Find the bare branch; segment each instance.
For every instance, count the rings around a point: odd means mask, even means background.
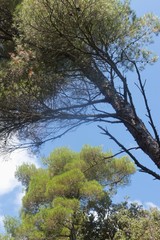
[[[146,80],[143,85],[142,81],[141,76],[138,68],[136,63],[134,61],[133,63],[134,65],[138,76],[138,80],[139,82],[140,88],[145,104],[148,115],[148,117],[150,121],[151,122],[149,122],[152,128],[156,139],[158,144],[159,144],[159,148],[160,146],[160,139],[154,123],[151,113],[151,110],[150,110],[147,98],[145,91],[145,90],[144,86],[145,87]]]
[[[141,172],[144,172],[149,174],[153,176],[155,179],[160,180],[160,175],[146,167],[139,163],[139,162],[135,156],[130,152],[130,149],[128,149],[122,144],[110,133],[109,132],[107,129],[105,129],[102,127],[98,125],[98,126],[102,131],[103,129],[103,134],[104,134],[110,137],[119,147],[131,157],[137,166],[138,167],[139,167]]]

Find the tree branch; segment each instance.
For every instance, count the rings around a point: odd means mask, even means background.
[[[128,149],[122,144],[110,133],[109,132],[107,129],[105,129],[102,127],[98,125],[98,126],[102,131],[103,129],[103,134],[104,134],[110,137],[110,139],[111,139],[125,152],[130,156],[137,166],[138,167],[139,167],[141,172],[143,172],[148,173],[148,174],[153,176],[155,179],[160,180],[160,175],[144,166],[141,164],[139,162],[136,158],[130,151],[130,149]]]
[[[142,94],[145,104],[148,115],[148,117],[150,121],[151,122],[149,122],[152,128],[156,139],[158,144],[159,144],[159,148],[160,146],[160,139],[154,123],[151,113],[148,102],[147,97],[146,95],[144,86],[146,85],[142,84],[142,81],[140,73],[136,63],[135,62],[131,62],[134,64],[138,77],[139,84],[140,86],[140,90]]]

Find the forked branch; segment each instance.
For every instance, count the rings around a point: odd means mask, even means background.
[[[155,179],[160,180],[160,175],[146,167],[140,163],[137,159],[130,151],[132,149],[128,149],[121,143],[106,129],[101,126],[98,125],[98,126],[102,131],[103,129],[103,134],[104,134],[110,137],[110,139],[114,141],[124,152],[128,154],[140,170],[142,172],[147,173],[155,178]]]

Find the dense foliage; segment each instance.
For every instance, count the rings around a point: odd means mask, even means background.
[[[1,6],[1,12],[0,41],[1,45],[0,52],[1,56],[0,87],[0,123],[1,143],[3,148],[7,146],[14,147],[7,144],[9,138],[15,134],[20,138],[28,141],[35,146],[41,145],[44,141],[58,137],[83,123],[90,122],[98,122],[103,123],[100,127],[102,131],[119,145],[123,151],[127,152],[141,170],[150,174],[160,180],[160,175],[140,163],[131,152],[129,148],[118,141],[106,128],[107,123],[122,123],[136,141],[135,149],[140,148],[154,163],[160,169],[160,142],[158,132],[153,120],[145,91],[145,85],[141,76],[141,70],[145,69],[147,64],[152,64],[158,59],[147,47],[154,39],[154,35],[158,35],[160,30],[160,19],[151,13],[139,18],[131,8],[129,1],[109,0],[65,0],[30,0],[8,1],[0,0]],[[135,71],[134,81],[140,90],[146,109],[144,123],[138,116],[132,90],[132,83],[127,75],[128,71]],[[146,128],[146,114],[151,128]]]
[[[54,239],[84,239],[84,236],[92,233],[89,233],[95,224],[97,224],[97,229],[95,235],[101,239],[98,224],[103,224],[107,209],[110,207],[111,203],[109,196],[115,192],[118,186],[125,186],[129,181],[130,177],[135,171],[134,165],[129,159],[125,157],[118,159],[114,158],[110,158],[110,153],[103,153],[101,149],[102,148],[86,146],[78,153],[74,152],[66,148],[57,149],[51,153],[49,157],[43,160],[47,168],[37,168],[33,165],[24,164],[17,169],[16,175],[17,179],[21,182],[24,187],[26,192],[23,198],[23,203],[20,217],[20,221],[10,217],[5,219],[5,227],[12,240],[13,239],[23,239],[34,240],[41,239],[45,240]],[[98,214],[98,218],[94,220],[94,214]],[[86,228],[88,223],[88,231]],[[95,223],[91,224],[93,220]]]
[[[140,149],[153,161],[159,171],[160,165],[160,140],[157,128],[154,123],[145,90],[145,83],[141,76],[141,72],[148,64],[152,64],[157,61],[157,57],[149,50],[148,45],[152,43],[155,35],[159,35],[160,27],[160,19],[151,13],[139,18],[130,7],[130,1],[110,0],[0,0],[0,142],[3,148],[15,148],[8,141],[14,135],[30,144],[39,147],[43,142],[60,137],[65,133],[83,123],[99,122],[101,131],[115,141],[118,146],[132,158],[141,171],[151,174],[155,179],[160,179],[160,174],[145,166],[130,151]],[[126,185],[129,181],[129,177],[135,170],[133,165],[126,157],[117,159],[111,157],[112,153],[102,153],[101,148],[91,148],[87,146],[79,154],[64,148],[56,150],[44,161],[46,168],[37,168],[33,165],[22,165],[17,171],[16,176],[25,188],[25,193],[20,218],[16,219],[9,217],[5,219],[6,236],[1,236],[0,239],[13,240],[41,240],[58,239],[83,240],[87,239],[98,240],[110,239],[117,240],[159,239],[160,212],[156,209],[147,211],[136,205],[124,203],[120,204],[112,204],[111,195],[116,192],[117,187]],[[114,124],[122,123],[136,142],[136,146],[131,148],[125,146],[105,128],[109,123]],[[133,83],[128,76],[128,71],[134,71],[134,81],[141,93],[146,111],[142,120],[139,115],[132,90]]]
[[[4,223],[6,231],[6,235],[0,237],[3,240],[73,240],[143,240],[158,240],[160,233],[159,227],[160,221],[160,211],[157,209],[145,210],[137,204],[133,203],[128,204],[127,201],[119,204],[114,204],[111,199],[114,193],[116,193],[117,187],[122,187],[129,183],[130,176],[134,173],[135,169],[133,164],[127,157],[119,158],[110,158],[111,153],[103,153],[100,147],[96,147],[84,146],[80,153],[73,152],[67,148],[60,148],[53,151],[50,156],[44,159],[45,168],[37,168],[33,165],[24,164],[17,169],[16,174],[17,179],[24,185],[25,195],[23,198],[21,213],[19,218],[6,217]]]

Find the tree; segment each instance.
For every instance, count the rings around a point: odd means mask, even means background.
[[[13,26],[13,16],[16,6],[22,1],[20,0],[12,0],[14,1],[6,0],[1,0],[0,3],[0,59],[2,60],[6,60],[10,58],[9,52],[10,54],[13,50],[15,45],[14,42],[14,35],[15,37],[18,33],[18,32],[15,26]]]
[[[10,60],[1,71],[0,117],[1,127],[1,136],[5,146],[8,137],[16,133],[22,139],[29,139],[37,146],[50,139],[54,139],[83,123],[94,122],[104,123],[99,126],[103,133],[111,138],[125,152],[132,158],[141,171],[150,174],[156,179],[160,179],[159,173],[143,165],[130,150],[140,149],[151,159],[159,172],[160,164],[160,139],[149,106],[145,90],[145,84],[141,76],[141,72],[147,64],[152,64],[158,59],[147,47],[154,39],[153,35],[158,35],[160,30],[160,20],[152,14],[147,14],[143,17],[138,18],[130,6],[128,1],[109,0],[94,0],[80,1],[68,0],[64,1],[60,0],[24,0],[15,9],[14,25],[19,33],[15,38],[15,51],[10,56]],[[105,128],[108,123],[117,124],[121,122],[138,144],[131,149],[124,145]],[[148,119],[141,119],[137,113],[132,91],[132,83],[127,75],[130,70],[135,72],[135,82],[141,92],[146,110],[144,114]],[[108,111],[108,105],[112,106]]]
[[[141,206],[135,203],[129,204],[127,202],[123,202],[119,204],[108,203],[108,206],[106,203],[101,205],[97,204],[99,209],[102,214],[97,214],[97,219],[92,215],[89,219],[87,223],[84,227],[84,240],[90,239],[101,240],[107,239],[114,240],[136,240],[141,239],[147,240],[151,239],[158,240],[160,232],[158,227],[160,222],[160,211],[156,208],[146,210]],[[105,208],[102,207],[105,206]]]
[[[118,204],[114,204],[111,199],[113,194],[113,189],[116,191],[117,187],[124,186],[129,183],[130,175],[134,173],[135,169],[133,164],[128,158],[112,159],[108,158],[111,153],[103,153],[101,148],[96,147],[84,146],[80,153],[74,152],[66,148],[60,148],[53,151],[48,158],[42,159],[45,164],[45,168],[37,168],[32,165],[24,164],[17,169],[16,174],[17,179],[22,183],[26,192],[23,201],[20,218],[6,217],[4,223],[7,234],[0,237],[3,240],[49,240],[53,239],[74,240],[102,240],[106,239],[115,240],[137,240],[141,239],[150,240],[148,239],[158,240],[160,232],[159,228],[160,220],[160,211],[157,209],[144,210],[142,206],[134,203],[128,204],[127,201]]]
[[[84,239],[84,227],[88,221],[88,216],[94,212],[98,213],[98,215],[102,214],[103,209],[101,209],[101,213],[97,211],[96,204],[100,206],[102,201],[104,206],[111,206],[110,196],[117,187],[124,186],[129,183],[130,176],[135,172],[135,168],[133,164],[129,159],[125,157],[118,159],[108,159],[109,153],[103,153],[100,147],[96,147],[84,146],[80,153],[76,153],[66,148],[57,149],[52,152],[49,157],[42,161],[46,164],[46,168],[39,168],[37,169],[31,165],[24,164],[17,169],[16,176],[18,180],[22,183],[26,191],[23,201],[21,213],[20,217],[20,221],[9,217],[5,221],[5,227],[9,236],[13,239],[46,240],[52,239],[59,240],[61,239],[80,240]]]
[[[158,240],[160,232],[158,226],[160,222],[160,211],[156,208],[152,208],[149,210],[145,210],[141,207],[143,206],[139,206],[136,204],[132,204],[130,207],[126,206],[122,208],[121,208],[119,212],[115,214],[116,221],[119,229],[116,233],[114,239],[117,240],[124,240],[122,239],[129,240],[139,240],[137,239],[147,240],[151,239]]]
[[[102,219],[102,215],[97,214],[96,219],[94,215],[90,215],[84,222],[82,226],[82,238],[77,239],[89,240],[87,239],[98,240],[102,240],[106,239],[115,240],[136,240],[141,239],[148,240],[152,239],[155,240],[159,240],[159,236],[160,232],[159,231],[160,215],[160,211],[155,208],[149,210],[145,210],[140,206],[136,204],[132,204],[130,205],[126,202],[118,204],[114,204],[110,201],[105,200],[105,213],[108,213],[107,217],[103,218]],[[5,240],[13,240],[15,239],[8,236],[2,236],[0,239]],[[5,222],[10,221],[9,217]],[[102,205],[98,206],[103,209]]]

